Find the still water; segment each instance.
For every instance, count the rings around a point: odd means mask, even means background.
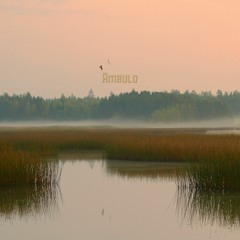
[[[201,195],[178,190],[174,175],[176,166],[165,164],[128,162],[85,159],[77,160],[69,160],[65,158],[61,162],[63,166],[61,180],[59,186],[48,189],[37,190],[31,189],[12,190],[6,189],[1,190],[0,213],[0,225],[1,239],[8,240],[31,240],[40,239],[77,240],[81,239],[88,240],[96,239],[101,240],[125,240],[168,239],[193,240],[214,239],[218,240],[227,239],[233,240],[239,239],[240,199],[239,194],[231,194],[221,193]]]

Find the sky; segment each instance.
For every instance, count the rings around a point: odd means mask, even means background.
[[[62,94],[68,96],[72,94],[79,97],[87,96],[89,90],[93,89],[96,96],[108,96],[111,91],[116,94],[121,92],[140,91],[170,91],[175,88],[182,92],[187,90],[196,92],[209,91],[216,92],[219,88],[223,91],[240,90],[240,0],[232,0],[120,0],[0,0],[0,93],[19,94],[29,92],[33,95],[48,98],[58,97]],[[103,83],[103,73],[110,75],[136,75],[138,81],[134,83]],[[98,66],[103,65],[103,72]]]

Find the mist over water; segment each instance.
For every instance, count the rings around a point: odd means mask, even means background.
[[[235,118],[229,118],[209,120],[200,121],[172,122],[167,123],[165,122],[161,122],[147,121],[136,119],[114,118],[106,120],[95,120],[73,121],[43,121],[39,120],[33,121],[4,121],[0,122],[0,127],[60,127],[91,127],[112,128],[110,127],[117,128],[214,128],[224,128],[233,129],[240,128],[240,116]]]

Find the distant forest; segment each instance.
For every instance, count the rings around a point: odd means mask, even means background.
[[[146,91],[138,92],[134,90],[129,93],[122,93],[118,95],[110,94],[110,96],[101,98],[95,96],[91,89],[87,97],[81,98],[72,95],[67,97],[62,94],[59,98],[47,99],[33,96],[29,93],[18,95],[9,95],[6,93],[0,96],[0,121],[47,120],[69,120],[73,121],[80,120],[93,120],[117,118],[122,119],[135,119],[160,122],[173,122],[199,120],[206,120],[220,118],[231,118],[240,115],[240,92],[236,91],[228,93],[218,90],[216,94],[209,92],[196,93],[187,91],[182,93],[176,90],[169,92],[152,92]]]

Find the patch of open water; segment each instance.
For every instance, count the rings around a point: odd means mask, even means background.
[[[214,239],[218,240],[229,239],[234,240],[239,238],[239,228],[240,210],[233,211],[240,199],[238,195],[230,196],[219,196],[215,198],[211,196],[192,196],[187,193],[179,194],[174,176],[173,166],[166,164],[128,162],[97,160],[75,160],[69,161],[65,159],[63,163],[63,169],[59,189],[55,189],[49,198],[43,197],[38,205],[34,202],[42,196],[28,191],[24,193],[30,196],[26,202],[18,198],[19,194],[15,195],[11,192],[4,195],[7,201],[0,201],[0,221],[1,239],[10,240],[34,240],[51,239],[64,240],[68,239],[75,240],[83,239],[88,240],[92,239],[103,240],[128,240],[164,239],[173,240],[193,240]],[[227,221],[220,221],[223,217]],[[229,207],[224,207],[227,203]],[[20,205],[24,202],[25,206]]]

